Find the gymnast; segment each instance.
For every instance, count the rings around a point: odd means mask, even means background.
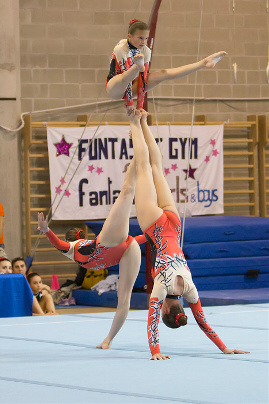
[[[159,339],[158,326],[160,314],[162,307],[162,318],[165,325],[171,328],[176,328],[187,324],[187,318],[179,300],[180,296],[184,297],[188,302],[196,321],[201,329],[217,346],[225,354],[243,354],[248,352],[228,349],[206,321],[197,291],[182,251],[180,247],[181,225],[179,215],[171,192],[163,173],[161,153],[147,124],[147,112],[137,110],[129,115],[137,173],[137,181],[135,195],[135,202],[138,222],[152,248],[152,275],[154,283],[149,303],[148,322],[147,328],[149,345],[153,360],[162,360],[169,359],[170,355],[162,355],[159,346]]]
[[[134,110],[133,103],[133,94],[137,96],[137,109],[142,109],[144,100],[145,93],[164,81],[177,79],[188,75],[203,68],[213,68],[227,53],[224,51],[217,52],[195,63],[175,68],[159,70],[151,73],[148,72],[151,55],[151,50],[146,46],[149,34],[149,28],[147,24],[141,21],[134,19],[129,24],[128,34],[127,39],[122,39],[114,48],[110,64],[110,70],[106,80],[106,90],[110,98],[115,100],[124,99],[126,100],[127,113]]]
[[[113,339],[121,328],[127,316],[129,309],[132,290],[140,268],[141,260],[140,244],[146,241],[143,235],[135,238],[128,236],[129,228],[129,217],[134,197],[136,180],[136,171],[134,157],[127,170],[125,177],[123,186],[119,195],[112,207],[99,235],[93,240],[86,240],[84,231],[76,228],[71,228],[66,234],[66,241],[61,240],[48,228],[48,216],[45,220],[43,213],[38,213],[38,229],[45,234],[50,242],[67,257],[85,268],[103,269],[115,265],[119,263],[118,305],[111,328],[107,336],[104,340],[97,348],[104,349],[109,349]]]

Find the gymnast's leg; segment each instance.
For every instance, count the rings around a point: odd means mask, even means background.
[[[152,170],[150,164],[148,147],[145,141],[141,127],[140,121],[141,117],[141,112],[136,110],[135,112],[129,115],[130,126],[131,128],[133,145],[136,162],[137,177],[137,181],[135,193],[135,201],[137,216],[140,226],[143,232],[149,225],[153,223],[162,215],[163,211],[158,205],[157,200],[157,196],[152,174]]]
[[[203,68],[213,68],[216,64],[219,61],[227,54],[224,50],[213,54],[195,63],[175,68],[168,69],[164,69],[150,73],[148,74],[147,83],[147,91],[151,90],[159,84],[165,81],[177,79],[186,76]],[[135,87],[133,91],[135,94]]]
[[[148,113],[142,110],[141,126],[146,143],[149,151],[150,157],[150,161],[154,183],[157,195],[157,202],[159,207],[164,210],[173,211],[178,217],[179,214],[170,189],[163,172],[162,156],[160,150],[150,129],[147,123],[147,117]]]
[[[129,220],[130,214],[135,192],[136,180],[136,170],[134,158],[133,158],[127,170],[125,177],[123,186],[119,195],[117,199],[113,205],[110,211],[101,231],[99,235],[99,239],[100,243],[108,247],[113,247],[118,245],[125,241],[128,236],[129,230]]]
[[[134,239],[129,247],[125,252],[122,257],[119,264],[119,278],[118,291],[117,293],[118,297],[118,301],[117,308],[112,324],[111,328],[108,335],[101,344],[98,345],[97,348],[104,349],[109,349],[112,341],[124,323],[129,311],[131,295],[133,287],[139,271],[141,262],[141,258],[140,247]]]
[[[144,58],[142,54],[137,54],[139,55],[134,56],[134,65],[127,70],[120,74],[116,75],[109,80],[106,87],[106,91],[111,99],[118,100],[122,99],[129,84],[135,80],[139,74],[139,72],[143,72],[145,68],[144,65]]]

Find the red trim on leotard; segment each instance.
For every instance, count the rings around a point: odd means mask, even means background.
[[[147,332],[149,345],[151,352],[152,355],[159,353],[160,353],[159,340],[158,323],[159,325],[160,312],[162,305],[163,301],[158,301],[160,300],[156,297],[152,297],[149,302],[148,321]]]
[[[225,344],[224,344],[215,332],[207,322],[201,305],[200,298],[196,304],[190,303],[189,304],[190,307],[197,323],[200,328],[213,343],[222,351],[226,348]]]
[[[137,242],[139,245],[143,244],[147,242],[146,238],[144,234],[141,235],[137,236],[134,237],[134,238]]]

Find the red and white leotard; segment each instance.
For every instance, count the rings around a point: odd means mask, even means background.
[[[151,55],[151,50],[146,46],[144,46],[142,51],[141,51],[129,43],[126,39],[122,39],[115,47],[113,51],[111,60],[110,65],[110,71],[107,77],[106,82],[106,87],[108,82],[108,81],[116,75],[121,74],[125,71],[127,71],[130,67],[134,65],[134,56],[141,53],[144,55],[144,59],[145,71],[139,73],[137,87],[137,109],[143,108],[144,97],[146,92],[147,77]],[[128,84],[128,85],[125,93],[123,99],[126,99],[126,105],[129,106],[133,105],[132,82]]]
[[[179,275],[184,279],[184,289],[182,295],[188,302],[196,321],[202,330],[218,347],[222,352],[226,347],[206,321],[197,290],[192,280],[192,276],[180,246],[181,224],[179,217],[171,211],[165,211],[158,220],[147,228],[144,233],[151,246],[152,252],[152,276],[154,280],[154,284],[149,303],[148,322],[148,329],[147,327],[149,345],[152,355],[160,353],[158,327],[161,308],[164,300],[167,294],[173,294],[175,279]]]
[[[145,242],[144,236],[138,236],[134,238],[130,236],[122,243],[120,245],[113,247],[107,247],[99,243],[99,235],[93,240],[82,239],[71,242],[62,241],[50,230],[45,234],[53,246],[60,251],[67,257],[77,263],[81,266],[87,268],[103,269],[118,264],[120,261],[122,256],[135,238],[139,245]]]

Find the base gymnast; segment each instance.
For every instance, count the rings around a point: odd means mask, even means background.
[[[179,215],[171,192],[163,173],[161,153],[147,124],[147,112],[137,110],[129,116],[137,173],[137,182],[135,194],[135,202],[138,221],[140,226],[151,246],[152,252],[152,275],[154,283],[149,303],[148,322],[147,328],[149,345],[153,360],[170,359],[169,355],[162,355],[160,351],[158,326],[161,309],[164,324],[173,329],[187,324],[187,318],[178,298],[182,295],[188,302],[196,321],[201,329],[218,347],[224,354],[243,354],[248,352],[228,349],[206,321],[197,290],[193,282],[191,274],[180,246],[181,226]]]
[[[112,341],[122,326],[127,316],[129,310],[130,304],[131,293],[140,268],[141,260],[141,254],[139,244],[145,242],[145,238],[143,235],[135,238],[128,236],[129,228],[129,218],[134,196],[136,181],[136,175],[135,162],[133,158],[127,170],[123,186],[119,195],[112,207],[99,235],[93,240],[86,240],[84,231],[79,229],[73,228],[66,233],[66,241],[61,240],[48,228],[48,218],[45,219],[43,213],[38,213],[38,229],[45,234],[50,242],[67,257],[85,268],[91,268],[100,269],[119,264],[118,304],[111,328],[108,335],[98,348],[108,349]]]
[[[151,50],[146,46],[149,34],[149,28],[147,24],[138,20],[132,20],[129,25],[128,34],[127,39],[122,39],[114,48],[110,64],[110,70],[106,80],[106,90],[110,98],[115,100],[126,99],[127,110],[133,110],[133,95],[137,95],[137,109],[142,109],[144,100],[145,93],[165,81],[177,79],[188,75],[203,68],[213,68],[227,53],[224,51],[217,52],[195,63],[174,68],[158,70],[151,73],[148,72],[151,55]]]

